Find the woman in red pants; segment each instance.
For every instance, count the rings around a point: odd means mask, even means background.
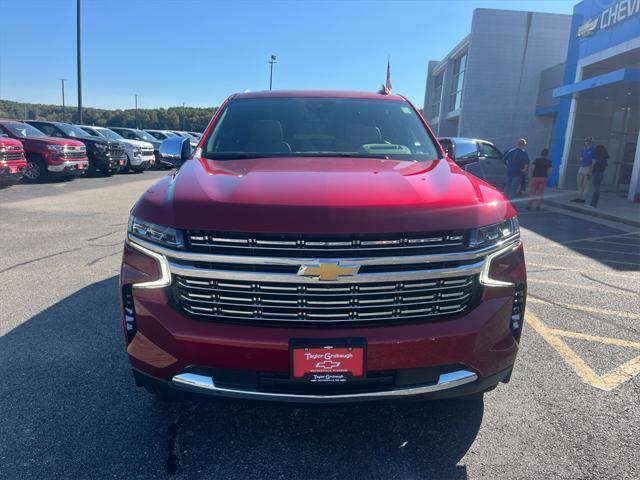
[[[536,210],[540,210],[544,191],[550,174],[552,169],[552,163],[548,156],[549,152],[548,149],[543,149],[540,156],[533,161],[531,167],[531,176],[529,198],[526,208],[526,210],[530,210],[533,202],[537,202]]]

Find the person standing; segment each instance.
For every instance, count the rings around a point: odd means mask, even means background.
[[[552,169],[552,163],[550,158],[548,149],[543,149],[541,152],[541,156],[536,158],[531,165],[531,179],[530,184],[529,199],[527,203],[526,210],[530,210],[535,199],[536,205],[536,210],[540,211],[544,191],[548,181],[548,178]]]
[[[507,167],[507,174],[505,192],[508,199],[512,199],[515,198],[519,190],[524,176],[529,164],[529,157],[527,152],[525,149],[527,143],[525,139],[522,138],[517,141],[517,146],[506,153],[503,160]]]
[[[599,200],[600,193],[600,189],[604,173],[607,167],[609,156],[608,152],[603,145],[599,144],[594,148],[594,158],[591,171],[592,183],[592,198],[589,206],[596,208]]]
[[[580,164],[577,175],[577,198],[571,200],[572,202],[585,203],[585,197],[588,192],[590,183],[591,171],[595,150],[592,144],[592,137],[587,137],[585,140],[585,145],[582,151]]]

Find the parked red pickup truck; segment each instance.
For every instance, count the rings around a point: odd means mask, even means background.
[[[23,147],[21,142],[4,136],[0,132],[0,189],[7,188],[13,185],[19,181],[26,170],[27,166]]]
[[[26,180],[34,182],[57,176],[67,178],[75,177],[84,174],[89,164],[85,145],[80,141],[50,137],[29,124],[15,120],[0,120],[0,132],[21,141],[24,146],[28,163],[28,167],[24,175]]]
[[[174,161],[180,168],[147,190],[132,209],[121,269],[120,286],[123,328],[136,383],[160,395],[182,392],[272,401],[330,403],[388,399],[477,396],[510,378],[518,349],[525,307],[526,271],[516,212],[497,189],[463,171],[447,157],[419,112],[403,96],[344,92],[263,92],[232,95],[220,108],[192,155],[187,139],[168,139],[161,146],[162,157]]]

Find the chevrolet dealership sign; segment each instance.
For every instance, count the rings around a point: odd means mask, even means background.
[[[578,37],[583,38],[593,35],[597,30],[609,28],[633,16],[640,14],[640,0],[622,0],[604,10],[599,17],[588,20],[579,27],[577,34]]]

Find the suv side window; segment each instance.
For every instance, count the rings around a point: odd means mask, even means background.
[[[36,124],[35,126],[45,134],[45,135],[53,137],[57,137],[62,138],[62,134],[58,131],[58,129],[51,125],[47,124]]]
[[[94,137],[101,137],[96,131],[90,128],[81,128],[90,135]]]
[[[482,142],[479,143],[481,156],[491,159],[502,159],[502,154],[497,148],[492,145]]]
[[[464,163],[468,163],[477,160],[478,156],[478,148],[475,142],[463,141],[456,141],[455,148],[455,158],[456,162]]]
[[[123,137],[126,139],[134,139],[134,134],[131,132],[127,130],[124,130],[120,131],[116,131],[116,133],[118,133]]]

